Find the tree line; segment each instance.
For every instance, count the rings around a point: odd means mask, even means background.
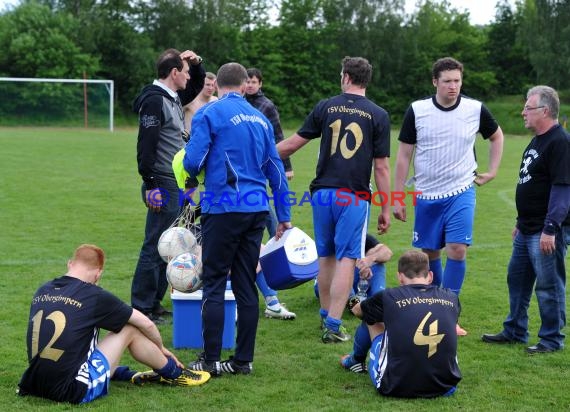
[[[463,92],[480,100],[505,95],[522,95],[530,85],[547,84],[558,89],[563,97],[570,87],[568,71],[570,56],[570,0],[519,0],[514,7],[506,0],[498,0],[494,22],[485,26],[471,25],[467,13],[456,10],[446,1],[420,1],[411,16],[404,13],[404,0],[166,0],[23,0],[17,5],[0,13],[0,77],[33,77],[82,78],[85,72],[89,78],[114,79],[116,112],[123,115],[130,112],[132,101],[142,87],[155,77],[154,63],[159,53],[167,48],[192,49],[203,57],[207,70],[215,72],[220,65],[230,61],[261,69],[264,75],[264,91],[278,105],[283,118],[299,119],[305,116],[318,100],[339,92],[340,61],[345,56],[364,56],[374,67],[373,80],[366,95],[390,112],[394,121],[400,120],[409,101],[432,93],[431,65],[438,58],[451,55],[465,64]],[[38,93],[16,103],[3,97],[1,105],[13,107],[47,103],[34,101]],[[46,86],[41,95],[49,99],[54,92]]]

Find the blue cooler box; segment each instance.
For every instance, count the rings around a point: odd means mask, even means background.
[[[297,227],[294,227],[286,231],[279,241],[275,241],[275,238],[270,239],[261,252],[260,257],[260,263],[268,285],[273,289],[279,290],[292,288],[315,278],[318,273],[318,258],[315,243],[307,234]]]
[[[174,349],[187,348],[203,349],[201,308],[202,302],[202,289],[192,293],[183,293],[173,290],[171,294],[171,298],[173,306],[173,345]],[[225,317],[222,342],[222,349],[233,349],[235,345],[236,301],[232,291],[226,289],[225,296]]]

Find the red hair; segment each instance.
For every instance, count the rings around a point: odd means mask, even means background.
[[[90,244],[81,244],[75,251],[72,260],[77,262],[81,262],[90,269],[103,269],[105,261],[105,255],[103,250],[97,246]]]

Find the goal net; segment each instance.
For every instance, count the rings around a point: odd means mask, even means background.
[[[106,127],[113,132],[113,106],[114,84],[113,80],[77,79],[24,78],[0,77],[0,126],[20,126],[85,127]]]

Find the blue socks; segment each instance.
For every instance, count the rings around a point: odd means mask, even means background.
[[[432,284],[437,286],[440,287],[442,283],[443,275],[443,270],[442,265],[441,258],[436,258],[438,259],[430,260],[429,263],[429,268],[433,273],[433,279]]]
[[[263,271],[261,271],[256,274],[256,282],[257,286],[261,292],[265,299],[269,296],[277,296],[277,292],[269,287],[266,281]]]
[[[340,327],[342,323],[342,321],[338,319],[332,318],[331,317],[327,315],[325,319],[324,324],[326,328],[334,332],[338,332]]]
[[[320,308],[319,310],[319,314],[321,318],[321,320],[324,326],[324,323],[328,315],[328,310],[327,310]]]
[[[353,356],[356,361],[361,362],[365,361],[369,350],[371,346],[371,341],[369,331],[366,325],[363,320],[356,330],[354,338],[353,349]]]
[[[446,262],[446,266],[443,275],[443,282],[442,287],[451,289],[455,294],[459,295],[465,277],[466,271],[466,260],[455,260],[448,258]]]
[[[429,262],[430,269],[433,273],[433,280],[432,284],[446,288],[448,288],[458,295],[463,284],[466,272],[466,260],[456,260],[447,258],[445,268],[443,271],[441,258],[430,260]]]
[[[132,370],[127,366],[118,366],[115,370],[115,371],[111,379],[117,381],[130,381],[130,380],[137,372],[133,370]]]
[[[174,379],[180,376],[182,372],[182,368],[178,367],[174,360],[171,358],[167,358],[168,360],[166,365],[160,369],[154,369],[154,372],[158,373],[161,376],[167,379]]]

